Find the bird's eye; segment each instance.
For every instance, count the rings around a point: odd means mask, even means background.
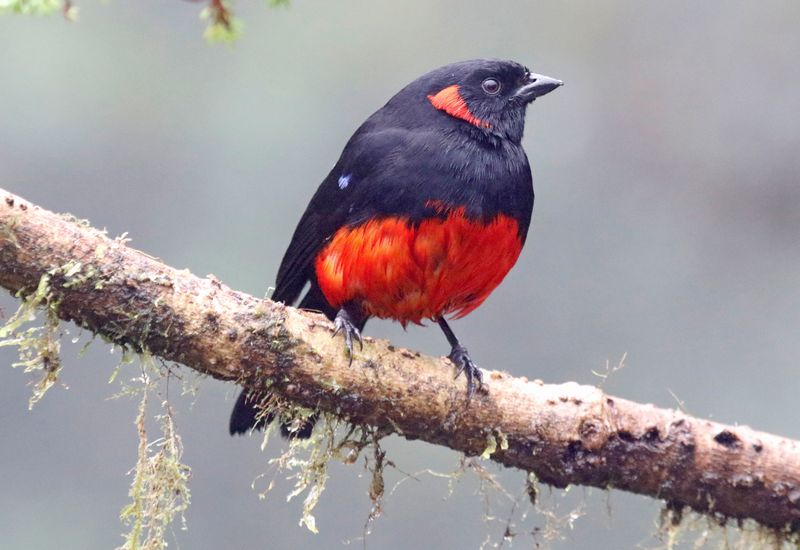
[[[482,87],[483,91],[490,95],[495,95],[499,93],[501,89],[501,85],[499,81],[493,78],[486,78],[482,83]]]

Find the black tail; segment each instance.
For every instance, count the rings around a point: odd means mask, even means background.
[[[232,412],[229,424],[229,430],[231,435],[244,434],[253,429],[262,429],[273,420],[272,414],[259,419],[257,417],[260,410],[255,404],[256,399],[248,399],[248,394],[247,390],[243,390],[239,395]]]
[[[230,418],[229,429],[231,435],[245,434],[253,430],[260,430],[266,427],[273,419],[274,415],[266,415],[259,419],[260,408],[256,405],[261,399],[255,395],[248,397],[248,393],[245,389],[240,394],[235,404]],[[318,285],[312,282],[310,289],[301,301],[298,307],[304,309],[319,311],[326,315],[331,320],[335,319],[336,312],[325,299]],[[317,418],[316,413],[310,417],[298,428],[292,431],[288,424],[280,424],[281,433],[284,437],[306,439],[310,437]]]
[[[234,407],[230,418],[229,429],[231,435],[247,434],[252,430],[263,430],[275,417],[270,413],[258,419],[260,410],[256,404],[258,397],[248,398],[248,393],[245,389],[240,394]],[[306,439],[310,437],[317,418],[316,413],[307,419],[304,423],[292,430],[290,424],[281,424],[280,429],[282,436],[289,439],[293,438]]]

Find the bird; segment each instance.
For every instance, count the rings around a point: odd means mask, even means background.
[[[324,313],[335,325],[334,337],[341,332],[352,365],[354,341],[363,346],[361,334],[369,318],[392,319],[405,325],[437,322],[451,348],[448,357],[456,367],[456,377],[465,373],[468,401],[482,384],[481,372],[451,328],[448,319],[460,319],[477,308],[501,282],[518,259],[528,233],[534,202],[531,168],[522,144],[527,105],[563,85],[562,81],[533,72],[518,62],[496,59],[475,59],[449,64],[426,73],[403,88],[371,116],[352,134],[337,162],[312,197],[295,230],[279,268],[272,300]],[[247,433],[272,421],[272,416],[260,416],[256,398],[243,390],[236,402],[229,422],[230,435]],[[315,416],[296,426],[281,425],[282,434],[288,437],[306,438],[311,435]]]

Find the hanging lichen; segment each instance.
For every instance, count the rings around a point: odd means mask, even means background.
[[[37,375],[32,383],[33,392],[29,400],[29,409],[34,406],[58,380],[61,369],[60,352],[60,342],[63,331],[57,314],[58,302],[53,299],[49,283],[53,275],[57,272],[64,274],[74,274],[75,264],[71,263],[42,276],[36,289],[32,294],[19,296],[22,302],[16,312],[0,329],[0,347],[13,346],[17,348],[19,360],[11,364],[15,368],[23,368],[24,372]],[[39,323],[40,315],[43,319]]]
[[[182,530],[186,528],[184,513],[190,502],[189,480],[191,472],[190,468],[182,462],[183,447],[180,438],[176,432],[171,408],[165,399],[161,404],[162,412],[154,417],[161,429],[161,436],[150,442],[146,428],[148,399],[155,383],[148,370],[152,370],[152,359],[144,354],[140,359],[143,365],[141,399],[135,423],[139,438],[137,463],[132,471],[133,479],[129,493],[132,500],[121,512],[121,520],[130,526],[130,530],[125,536],[125,542],[119,550],[160,550],[167,547],[167,533],[176,518],[180,518]]]

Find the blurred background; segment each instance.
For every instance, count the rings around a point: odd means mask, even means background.
[[[232,287],[260,296],[267,292],[300,213],[357,126],[405,84],[435,66],[472,57],[509,57],[567,84],[529,109],[525,146],[533,165],[536,199],[532,230],[519,264],[483,307],[453,326],[480,365],[551,382],[600,383],[595,374],[627,354],[626,366],[605,383],[610,393],[668,408],[682,404],[690,414],[800,438],[797,395],[800,390],[800,69],[800,2],[602,2],[344,1],[294,0],[288,9],[268,9],[266,2],[236,3],[246,34],[232,47],[204,43],[198,3],[163,1],[101,3],[85,0],[77,25],[55,18],[0,17],[0,185],[52,211],[70,212],[116,235],[128,232],[134,246],[199,275],[212,273]],[[0,349],[0,527],[3,548],[112,548],[122,543],[119,511],[128,502],[129,470],[136,461],[135,399],[108,400],[120,387],[107,381],[120,356],[98,341],[81,360],[74,326],[63,347],[63,382],[29,413],[29,377],[9,367],[17,355],[9,348]],[[195,398],[171,396],[192,477],[187,531],[176,530],[177,548],[339,548],[359,541],[370,507],[363,464],[335,466],[316,512],[319,535],[298,526],[303,497],[285,503],[291,484],[266,464],[284,445],[276,439],[262,452],[259,438],[229,438],[226,423],[237,391],[234,386],[203,378]],[[488,520],[476,475],[465,474],[450,495],[448,481],[423,474],[405,482],[389,497],[366,545],[373,548],[472,548],[500,543],[512,502],[494,491]],[[544,506],[566,521],[553,548],[655,548],[658,502],[621,493],[575,488],[569,492],[544,490]],[[461,459],[455,452],[393,437],[385,442],[389,457],[403,472],[454,471]],[[446,354],[447,345],[439,330],[372,322],[367,332],[431,354]],[[532,512],[517,530],[516,547],[542,542],[546,516]],[[523,490],[524,474],[488,465],[514,497]],[[264,472],[278,485],[264,502],[250,484]],[[7,317],[18,305],[6,294],[0,304]],[[389,467],[387,488],[404,477]],[[569,513],[585,514],[569,526]]]

